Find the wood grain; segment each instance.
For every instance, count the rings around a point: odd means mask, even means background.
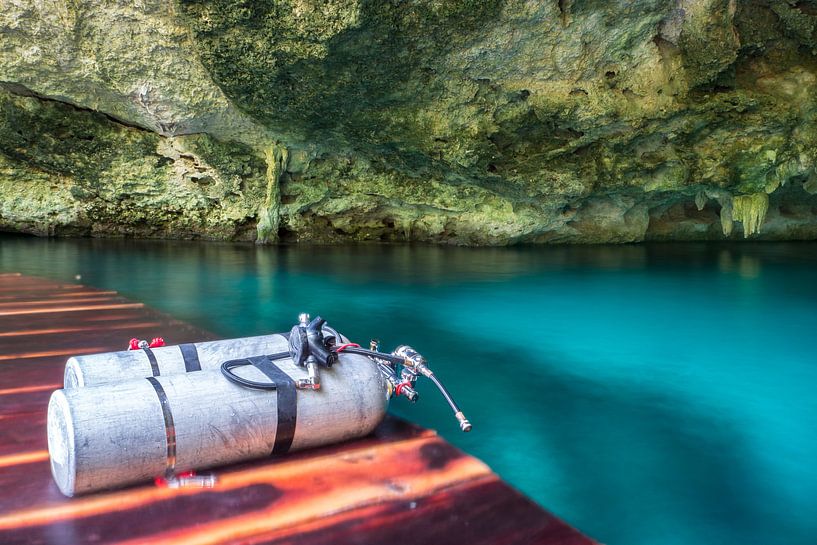
[[[435,543],[588,545],[594,542],[507,486],[481,462],[459,451],[432,432],[389,416],[371,436],[350,442],[216,470],[218,482],[214,489],[171,489],[145,485],[71,499],[62,496],[51,479],[45,434],[45,410],[50,392],[61,384],[64,361],[69,354],[123,349],[131,337],[148,338],[160,335],[173,344],[215,338],[211,335],[107,291],[13,274],[0,274],[0,544],[18,544],[141,543],[182,545],[271,544],[405,543],[423,545]]]

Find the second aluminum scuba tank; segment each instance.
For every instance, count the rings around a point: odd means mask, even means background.
[[[103,385],[57,390],[51,397],[48,412],[48,442],[53,476],[62,493],[68,496],[143,481],[192,469],[200,469],[343,441],[370,433],[384,417],[388,403],[386,386],[381,374],[367,357],[343,354],[338,364],[321,374],[322,388],[318,391],[296,391],[294,382],[307,377],[304,369],[287,360],[273,362],[278,374],[278,391],[266,391],[242,387],[225,379],[218,370],[144,378]],[[256,366],[248,365],[234,371],[247,380],[270,382],[269,378]]]
[[[64,375],[64,388],[90,386],[152,376],[164,376],[202,370],[218,370],[223,362],[244,357],[281,352],[288,350],[288,341],[285,335],[278,334],[196,343],[94,354],[71,357],[67,360]]]

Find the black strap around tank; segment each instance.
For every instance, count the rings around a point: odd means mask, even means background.
[[[274,364],[269,356],[255,356],[247,359],[250,363],[261,371],[274,383],[277,397],[277,419],[276,435],[271,455],[286,453],[290,448],[294,437],[297,417],[297,394],[295,381],[287,374]]]
[[[144,347],[143,350],[146,354],[148,358],[151,367],[151,371],[153,376],[160,376],[160,372],[158,362],[155,355],[149,347]]]
[[[180,350],[183,358],[186,372],[201,371],[201,366],[195,344],[189,343],[179,345]]]
[[[176,434],[174,421],[167,396],[165,391],[157,379],[152,377],[146,378],[155,391],[161,405],[166,437],[166,476],[174,475],[176,463]]]

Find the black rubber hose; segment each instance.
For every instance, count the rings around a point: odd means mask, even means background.
[[[347,347],[342,351],[345,352],[377,358],[397,364],[404,364],[405,358],[384,353],[377,352],[357,347]],[[436,376],[432,373],[429,377],[439,390],[455,413],[460,412],[459,408],[449,392]]]
[[[269,382],[260,382],[248,380],[237,375],[232,372],[232,368],[250,365],[252,364],[247,357],[242,359],[230,360],[222,363],[220,369],[225,378],[238,385],[248,388],[260,390],[273,390],[277,389],[277,384]],[[289,358],[291,354],[287,351],[266,356],[272,361]]]
[[[427,375],[438,388],[454,412],[454,416],[458,421],[463,432],[469,432],[472,428],[471,424],[464,415],[450,394],[441,382],[432,372],[431,374]]]
[[[331,336],[335,338],[335,343],[337,344],[341,344],[342,342],[340,334],[333,328],[327,324],[324,324],[322,330],[325,331]]]
[[[455,414],[461,412],[460,409],[448,391],[438,378],[433,374],[427,377],[435,384],[450,406]]]
[[[343,350],[346,352],[363,355],[389,361],[395,364],[404,364],[405,360],[403,357],[394,356],[390,354],[381,353],[356,347],[348,347]],[[461,411],[451,395],[438,378],[433,373],[423,376],[428,376],[441,393],[455,414],[461,414]]]

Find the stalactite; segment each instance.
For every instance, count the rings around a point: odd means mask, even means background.
[[[707,194],[703,191],[699,191],[695,197],[695,203],[698,211],[702,211],[704,208],[708,199]]]
[[[723,234],[728,237],[730,236],[733,230],[733,222],[732,205],[730,201],[721,202],[722,207],[720,213],[720,217]]]
[[[743,223],[744,238],[759,232],[767,214],[769,203],[768,193],[763,192],[747,195],[742,195],[734,196],[732,200],[732,213],[734,221],[739,221]]]

